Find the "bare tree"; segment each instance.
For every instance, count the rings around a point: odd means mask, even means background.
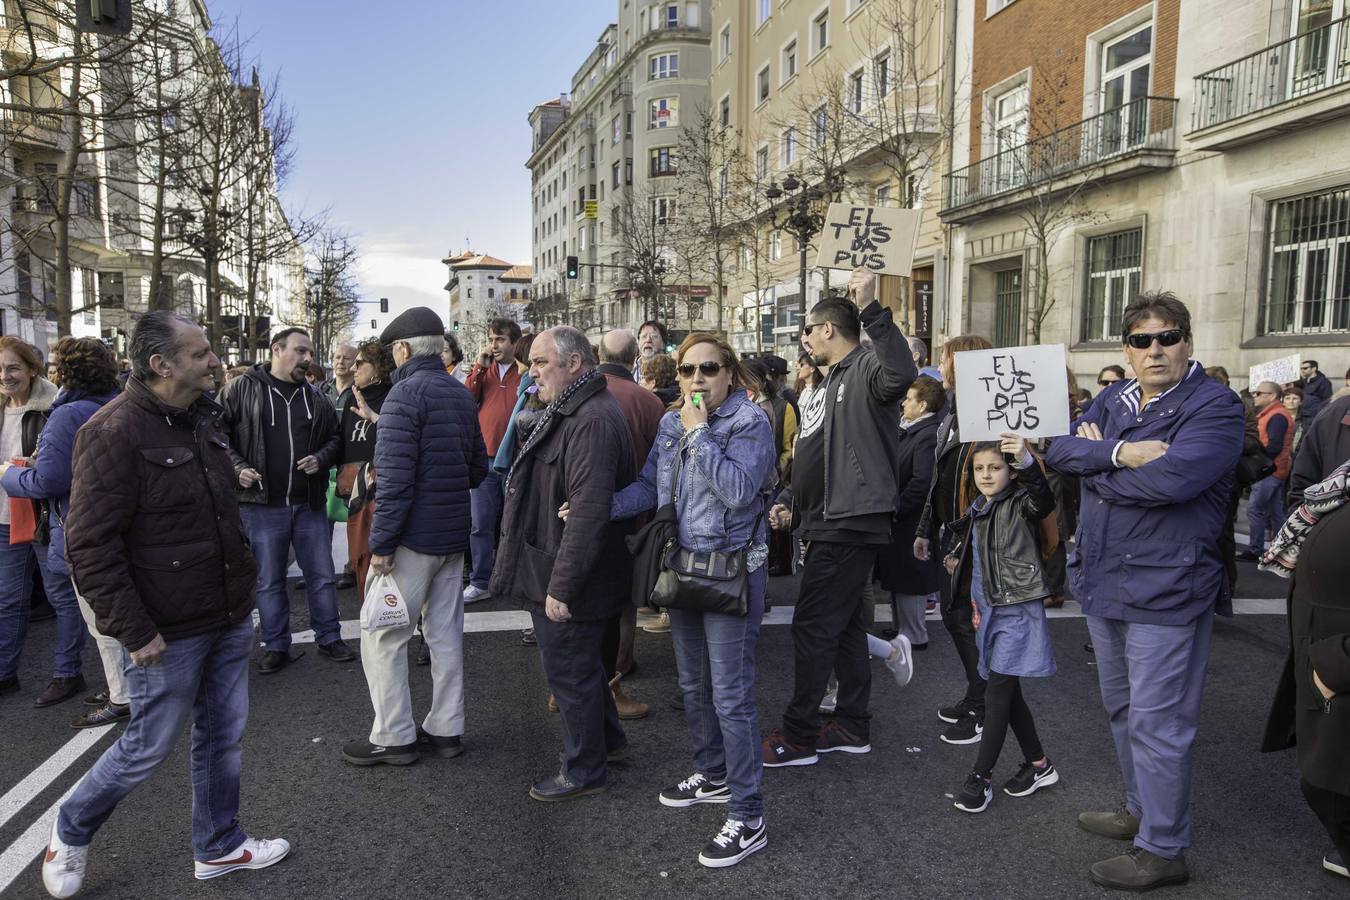
[[[664,305],[666,277],[674,266],[674,228],[675,214],[671,210],[678,206],[678,199],[674,192],[664,193],[650,187],[635,186],[626,189],[621,202],[614,208],[615,222],[611,231],[622,255],[632,284],[639,293],[643,306],[643,319],[671,319]]]
[[[325,353],[335,338],[351,329],[358,319],[360,294],[356,278],[356,269],[359,257],[358,249],[348,236],[331,228],[322,228],[314,235],[308,246],[310,265],[306,266],[302,302],[314,346]]]

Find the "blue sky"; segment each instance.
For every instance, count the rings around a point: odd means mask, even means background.
[[[217,27],[236,21],[265,72],[280,72],[282,93],[296,114],[297,165],[282,198],[290,210],[330,210],[330,221],[356,236],[363,253],[362,286],[368,297],[389,296],[395,307],[445,302],[446,271],[439,259],[469,239],[474,249],[518,263],[530,262],[529,130],[526,116],[533,105],[569,89],[570,78],[618,10],[614,0],[499,0],[485,3],[460,0],[206,0]]]

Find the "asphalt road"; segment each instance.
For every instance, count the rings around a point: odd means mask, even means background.
[[[558,720],[547,713],[538,654],[520,644],[518,634],[491,601],[470,607],[469,627],[508,627],[466,635],[467,753],[456,760],[428,758],[409,768],[357,769],[340,761],[340,744],[368,733],[371,709],[360,665],[336,665],[312,651],[280,675],[251,678],[241,820],[256,836],[285,836],[295,847],[291,857],[272,869],[198,883],[191,878],[187,739],[163,768],[124,802],[93,844],[84,895],[91,898],[279,897],[684,897],[688,896],[1077,898],[1109,894],[1089,883],[1087,865],[1121,851],[1121,845],[1081,832],[1074,822],[1079,810],[1116,806],[1121,788],[1081,617],[1051,621],[1060,674],[1026,686],[1042,737],[1062,776],[1061,784],[1019,801],[1001,794],[983,816],[961,814],[950,805],[973,761],[975,749],[941,744],[936,708],[959,695],[959,664],[938,621],[912,683],[901,691],[876,663],[872,754],[826,757],[815,767],[765,772],[769,848],[734,869],[710,872],[696,863],[696,853],[721,823],[724,807],[669,810],[656,803],[657,791],[692,772],[684,718],[666,704],[676,680],[668,637],[639,633],[632,693],[654,705],[650,718],[628,724],[632,761],[612,767],[608,793],[565,804],[539,804],[525,795],[530,782],[557,769]],[[1319,870],[1328,839],[1301,799],[1293,754],[1261,755],[1257,745],[1286,644],[1284,616],[1259,613],[1217,623],[1196,757],[1192,883],[1170,893],[1193,898],[1335,897],[1350,894],[1350,885]],[[47,670],[53,629],[50,622],[33,625],[23,663],[24,693],[0,699],[0,888],[5,899],[43,896],[35,855],[45,840],[42,818],[116,736],[104,735],[68,764],[59,754],[77,734],[66,723],[81,711],[76,701],[45,711],[30,706]],[[764,732],[774,726],[791,689],[791,640],[786,625],[764,627],[757,690]],[[1240,597],[1279,598],[1284,583],[1243,566]],[[424,710],[429,697],[429,671],[414,668],[414,701]],[[1011,735],[995,778],[1011,776],[1020,760]],[[791,605],[796,584],[775,578],[770,589],[777,605]],[[342,618],[356,619],[357,600],[345,591]],[[302,600],[293,604],[297,630],[307,627]],[[91,644],[85,671],[100,672]]]

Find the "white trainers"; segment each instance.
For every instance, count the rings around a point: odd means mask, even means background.
[[[259,839],[247,838],[240,846],[230,853],[214,860],[195,862],[195,879],[206,880],[218,877],[240,869],[259,869],[268,867],[284,859],[291,849],[289,843],[283,839]]]
[[[68,898],[74,896],[81,888],[86,869],[88,846],[77,847],[65,844],[59,837],[55,820],[42,863],[42,872],[43,884],[50,896],[57,898]]]
[[[488,599],[491,595],[487,589],[480,588],[471,585],[464,589],[462,596],[465,605]]]
[[[902,687],[906,686],[912,678],[914,669],[911,642],[905,634],[898,634],[890,643],[893,649],[892,653],[884,662],[885,666],[892,672],[898,685]]]

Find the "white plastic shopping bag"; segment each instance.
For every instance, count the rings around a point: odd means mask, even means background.
[[[410,624],[410,617],[407,605],[392,575],[373,575],[368,582],[360,616],[361,629],[372,632],[386,627],[402,627]]]

